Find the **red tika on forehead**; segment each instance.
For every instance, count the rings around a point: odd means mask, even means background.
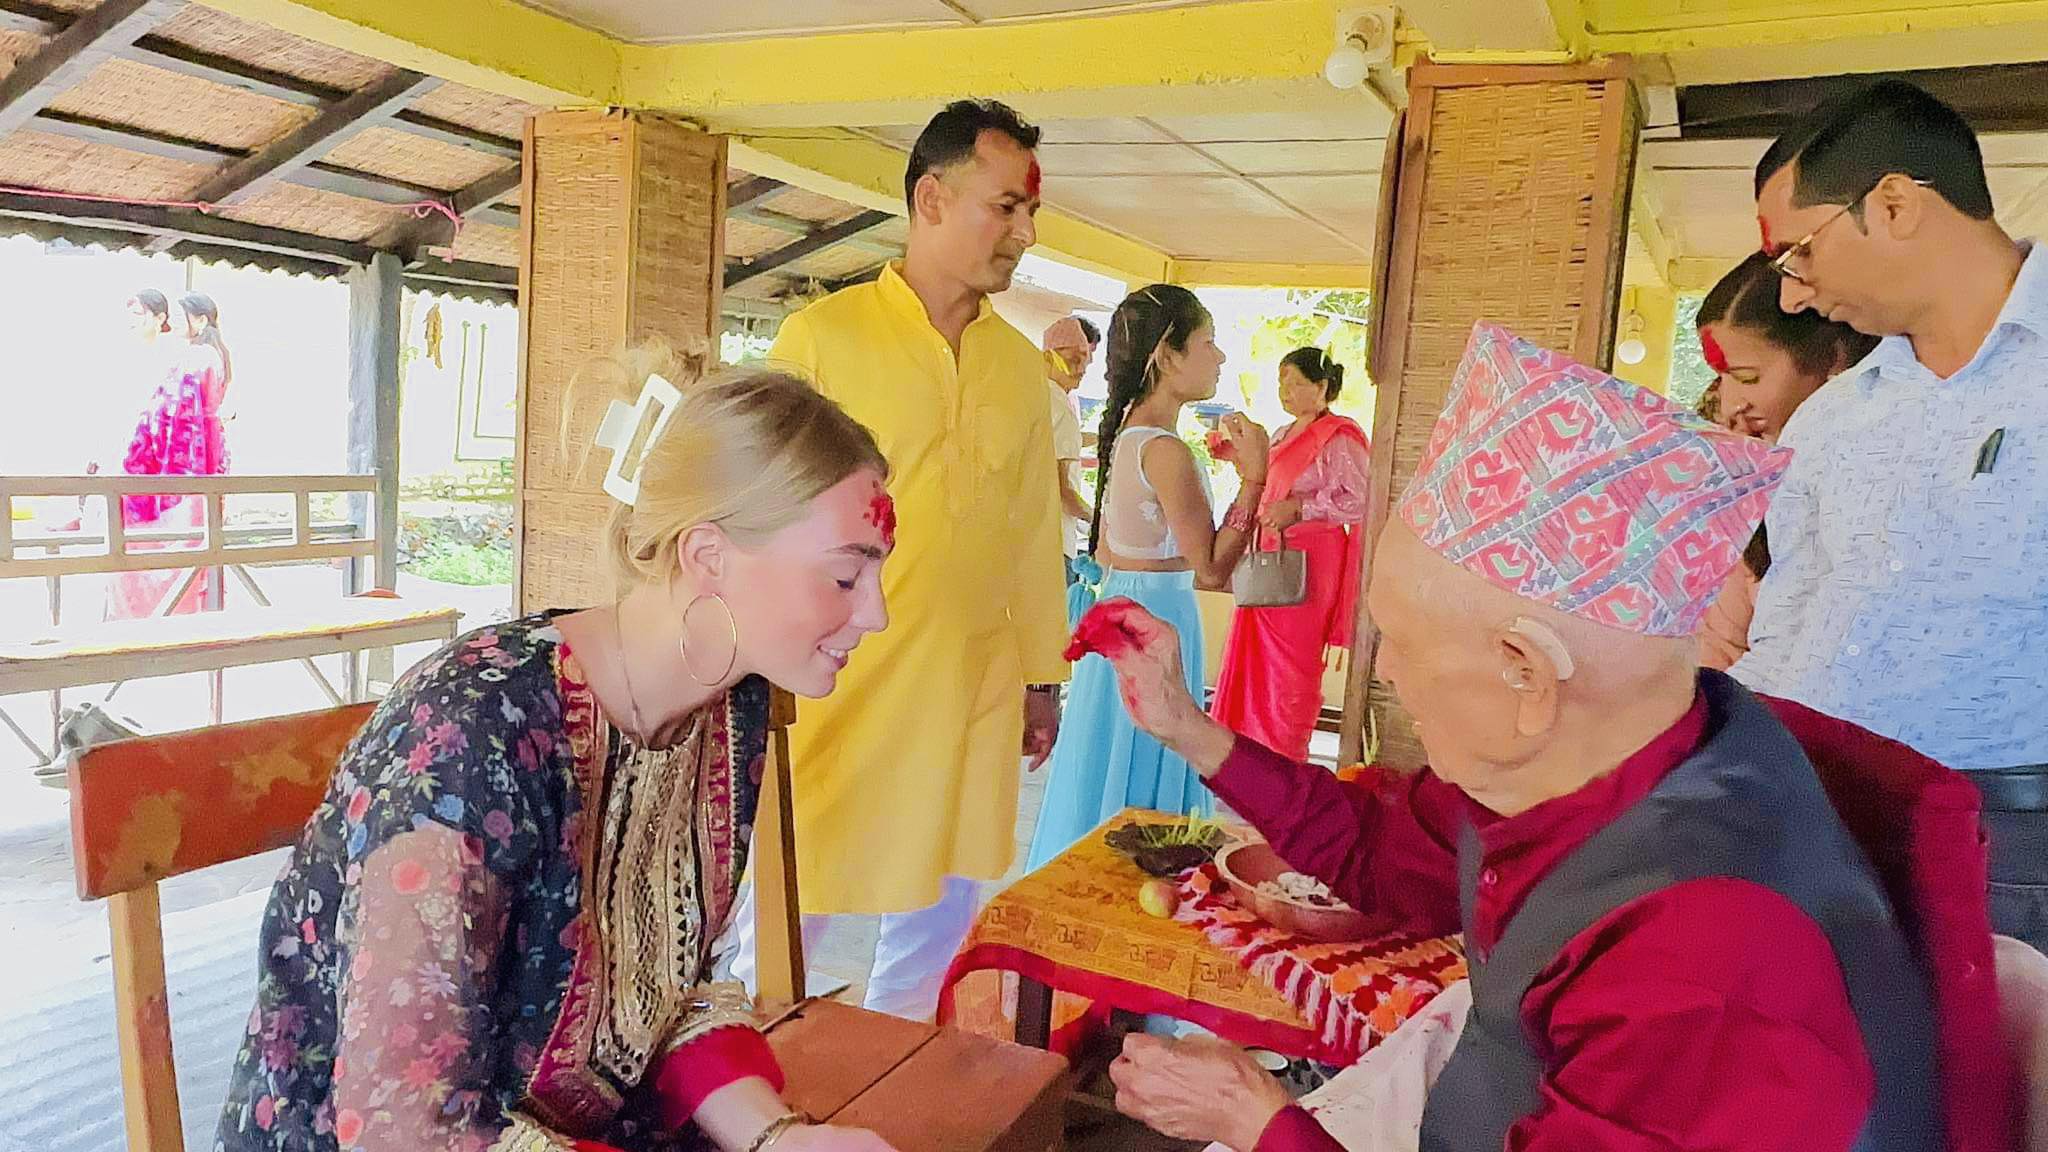
[[[896,515],[893,500],[878,483],[874,489],[868,509],[864,514],[864,519],[879,530],[885,548],[893,549],[896,537]]]
[[[1702,327],[1699,331],[1699,338],[1703,359],[1718,374],[1725,374],[1730,370],[1725,354],[1718,344],[1710,328]]]
[[[1768,253],[1773,252],[1773,243],[1769,221],[1759,213],[1757,218],[1760,240],[1761,250]]]
[[[1042,172],[1038,162],[1034,159],[1030,164],[1027,174],[1026,183],[1027,197],[1036,198],[1040,195],[1042,180]]]

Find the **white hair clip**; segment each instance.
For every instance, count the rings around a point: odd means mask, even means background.
[[[612,462],[603,480],[604,491],[628,506],[636,504],[639,489],[641,467],[653,444],[659,439],[681,398],[679,390],[662,376],[650,374],[635,402],[613,401],[608,407],[596,433],[595,444],[614,453]],[[650,426],[649,410],[654,409]]]

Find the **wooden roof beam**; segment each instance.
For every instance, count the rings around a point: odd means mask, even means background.
[[[729,211],[729,219],[799,237],[810,235],[815,226],[810,221],[744,205]],[[891,258],[902,255],[903,245],[890,243],[880,239],[861,236],[843,242],[875,254]]]
[[[45,220],[74,221],[135,233],[178,238],[191,237],[232,246],[320,260],[329,263],[365,264],[376,254],[368,245],[245,223],[216,216],[180,212],[151,206],[64,201],[16,193],[0,193],[0,214]]]
[[[782,182],[765,176],[751,176],[734,184],[728,190],[727,198],[728,211],[753,203],[778,192],[788,186]]]
[[[725,274],[724,286],[729,289],[784,266],[842,243],[876,227],[892,218],[891,213],[869,210],[837,223],[825,226],[792,243],[728,267]]]
[[[412,221],[373,240],[373,246],[398,253],[414,265],[423,262],[426,249],[446,247],[455,241],[456,223],[443,214],[435,213],[423,219]],[[522,166],[514,165],[502,171],[485,177],[446,197],[449,208],[465,221],[478,217],[489,218],[489,210],[521,187]]]
[[[242,150],[88,118],[44,111],[29,126],[37,131],[196,165],[217,165],[223,160],[240,161],[250,154]],[[447,200],[451,193],[320,162],[304,167],[284,179],[287,183],[386,204],[402,204],[425,200]],[[516,229],[519,223],[517,210],[498,206],[494,201],[474,209],[477,221]]]
[[[235,59],[203,51],[152,33],[113,54],[124,59],[304,107],[318,107],[345,99],[349,92]],[[406,109],[394,114],[387,126],[409,134],[510,159],[521,157],[521,142]],[[0,0],[0,29],[52,36],[72,25],[75,15],[34,0]]]
[[[182,9],[184,0],[105,0],[96,7],[80,15],[47,43],[19,63],[0,82],[0,136],[20,129],[65,91],[75,85],[117,51],[129,46]]]
[[[190,198],[225,205],[244,202],[271,185],[316,162],[342,143],[367,128],[383,123],[415,100],[441,85],[442,80],[399,68],[382,80],[325,107],[311,120],[253,154],[233,164],[202,185]]]

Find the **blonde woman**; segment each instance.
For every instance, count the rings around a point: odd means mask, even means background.
[[[621,598],[601,608],[534,615],[462,636],[402,679],[349,748],[272,896],[263,925],[258,995],[218,1131],[222,1150],[665,1148],[678,1141],[742,1152],[887,1152],[873,1133],[813,1125],[780,1102],[781,1076],[738,987],[707,983],[710,947],[729,917],[748,848],[766,736],[769,681],[811,698],[830,693],[851,649],[886,623],[879,573],[894,530],[884,461],[870,433],[795,377],[753,370],[698,383],[667,365],[683,396],[639,465],[634,503],[618,508],[606,539]],[[637,393],[649,364],[617,373]]]

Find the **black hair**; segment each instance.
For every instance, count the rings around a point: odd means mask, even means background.
[[[1754,196],[1760,200],[1764,186],[1772,176],[1792,162],[1811,137],[1812,127],[1802,125],[1786,132],[1773,141],[1756,165],[1754,183]]]
[[[1101,344],[1101,330],[1092,322],[1084,317],[1077,316],[1073,317],[1079,325],[1088,344],[1092,347]]]
[[[1787,352],[1802,373],[1825,377],[1862,360],[1879,344],[1879,337],[1864,334],[1843,323],[1833,322],[1808,309],[1793,313],[1784,311],[1779,304],[1779,278],[1766,252],[1752,254],[1721,278],[1703,300],[1694,320],[1697,327],[1722,323],[1754,333]]]
[[[1856,203],[1888,175],[1897,173],[1925,184],[1966,217],[1990,221],[1994,211],[1979,142],[1966,120],[1957,111],[1922,89],[1903,80],[1887,79],[1844,98],[1823,104],[1774,144],[1757,167],[1757,188],[1789,161],[1796,164],[1792,202],[1798,207]]]
[[[171,331],[169,320],[170,305],[167,296],[161,291],[151,288],[145,288],[135,292],[131,299],[149,314],[158,318],[161,332],[167,333]]]
[[[1121,302],[1111,318],[1105,362],[1108,395],[1099,426],[1097,456],[1099,461],[1096,494],[1089,532],[1088,551],[1091,555],[1098,544],[1104,498],[1107,492],[1117,436],[1132,406],[1149,395],[1156,382],[1156,352],[1163,347],[1183,352],[1191,335],[1211,323],[1211,315],[1192,292],[1176,285],[1156,284],[1134,291]]]
[[[1768,572],[1771,562],[1766,527],[1760,522],[1746,546],[1741,558],[1742,562],[1754,579],[1761,580]],[[1717,425],[1723,424],[1720,411],[1719,392],[1720,382],[1717,377],[1703,392],[1694,409],[1698,415]]]
[[[194,292],[181,297],[179,303],[180,309],[188,318],[199,317],[207,321],[204,333],[195,339],[194,343],[203,343],[214,349],[222,361],[223,385],[232,381],[233,373],[231,357],[221,333],[218,308],[213,299],[205,294]]]
[[[1779,305],[1779,276],[1772,267],[1769,253],[1753,253],[1723,277],[1705,297],[1694,319],[1697,327],[1720,323],[1754,333],[1787,352],[1800,372],[1825,377],[1862,360],[1878,345],[1880,339],[1807,311],[1787,314]],[[1769,571],[1771,559],[1765,527],[1760,524],[1744,550],[1743,562],[1759,580]],[[1702,399],[1700,413],[1719,424],[1718,379]]]
[[[926,173],[941,172],[973,157],[982,132],[998,131],[1029,151],[1039,145],[1041,130],[1025,121],[1015,110],[998,101],[964,99],[951,102],[927,123],[913,146],[904,176],[904,192],[907,205],[915,212],[915,189]]]
[[[1322,349],[1312,346],[1306,346],[1295,349],[1282,358],[1281,365],[1293,367],[1310,381],[1324,386],[1326,403],[1334,401],[1340,394],[1343,386],[1344,366],[1326,354]]]

